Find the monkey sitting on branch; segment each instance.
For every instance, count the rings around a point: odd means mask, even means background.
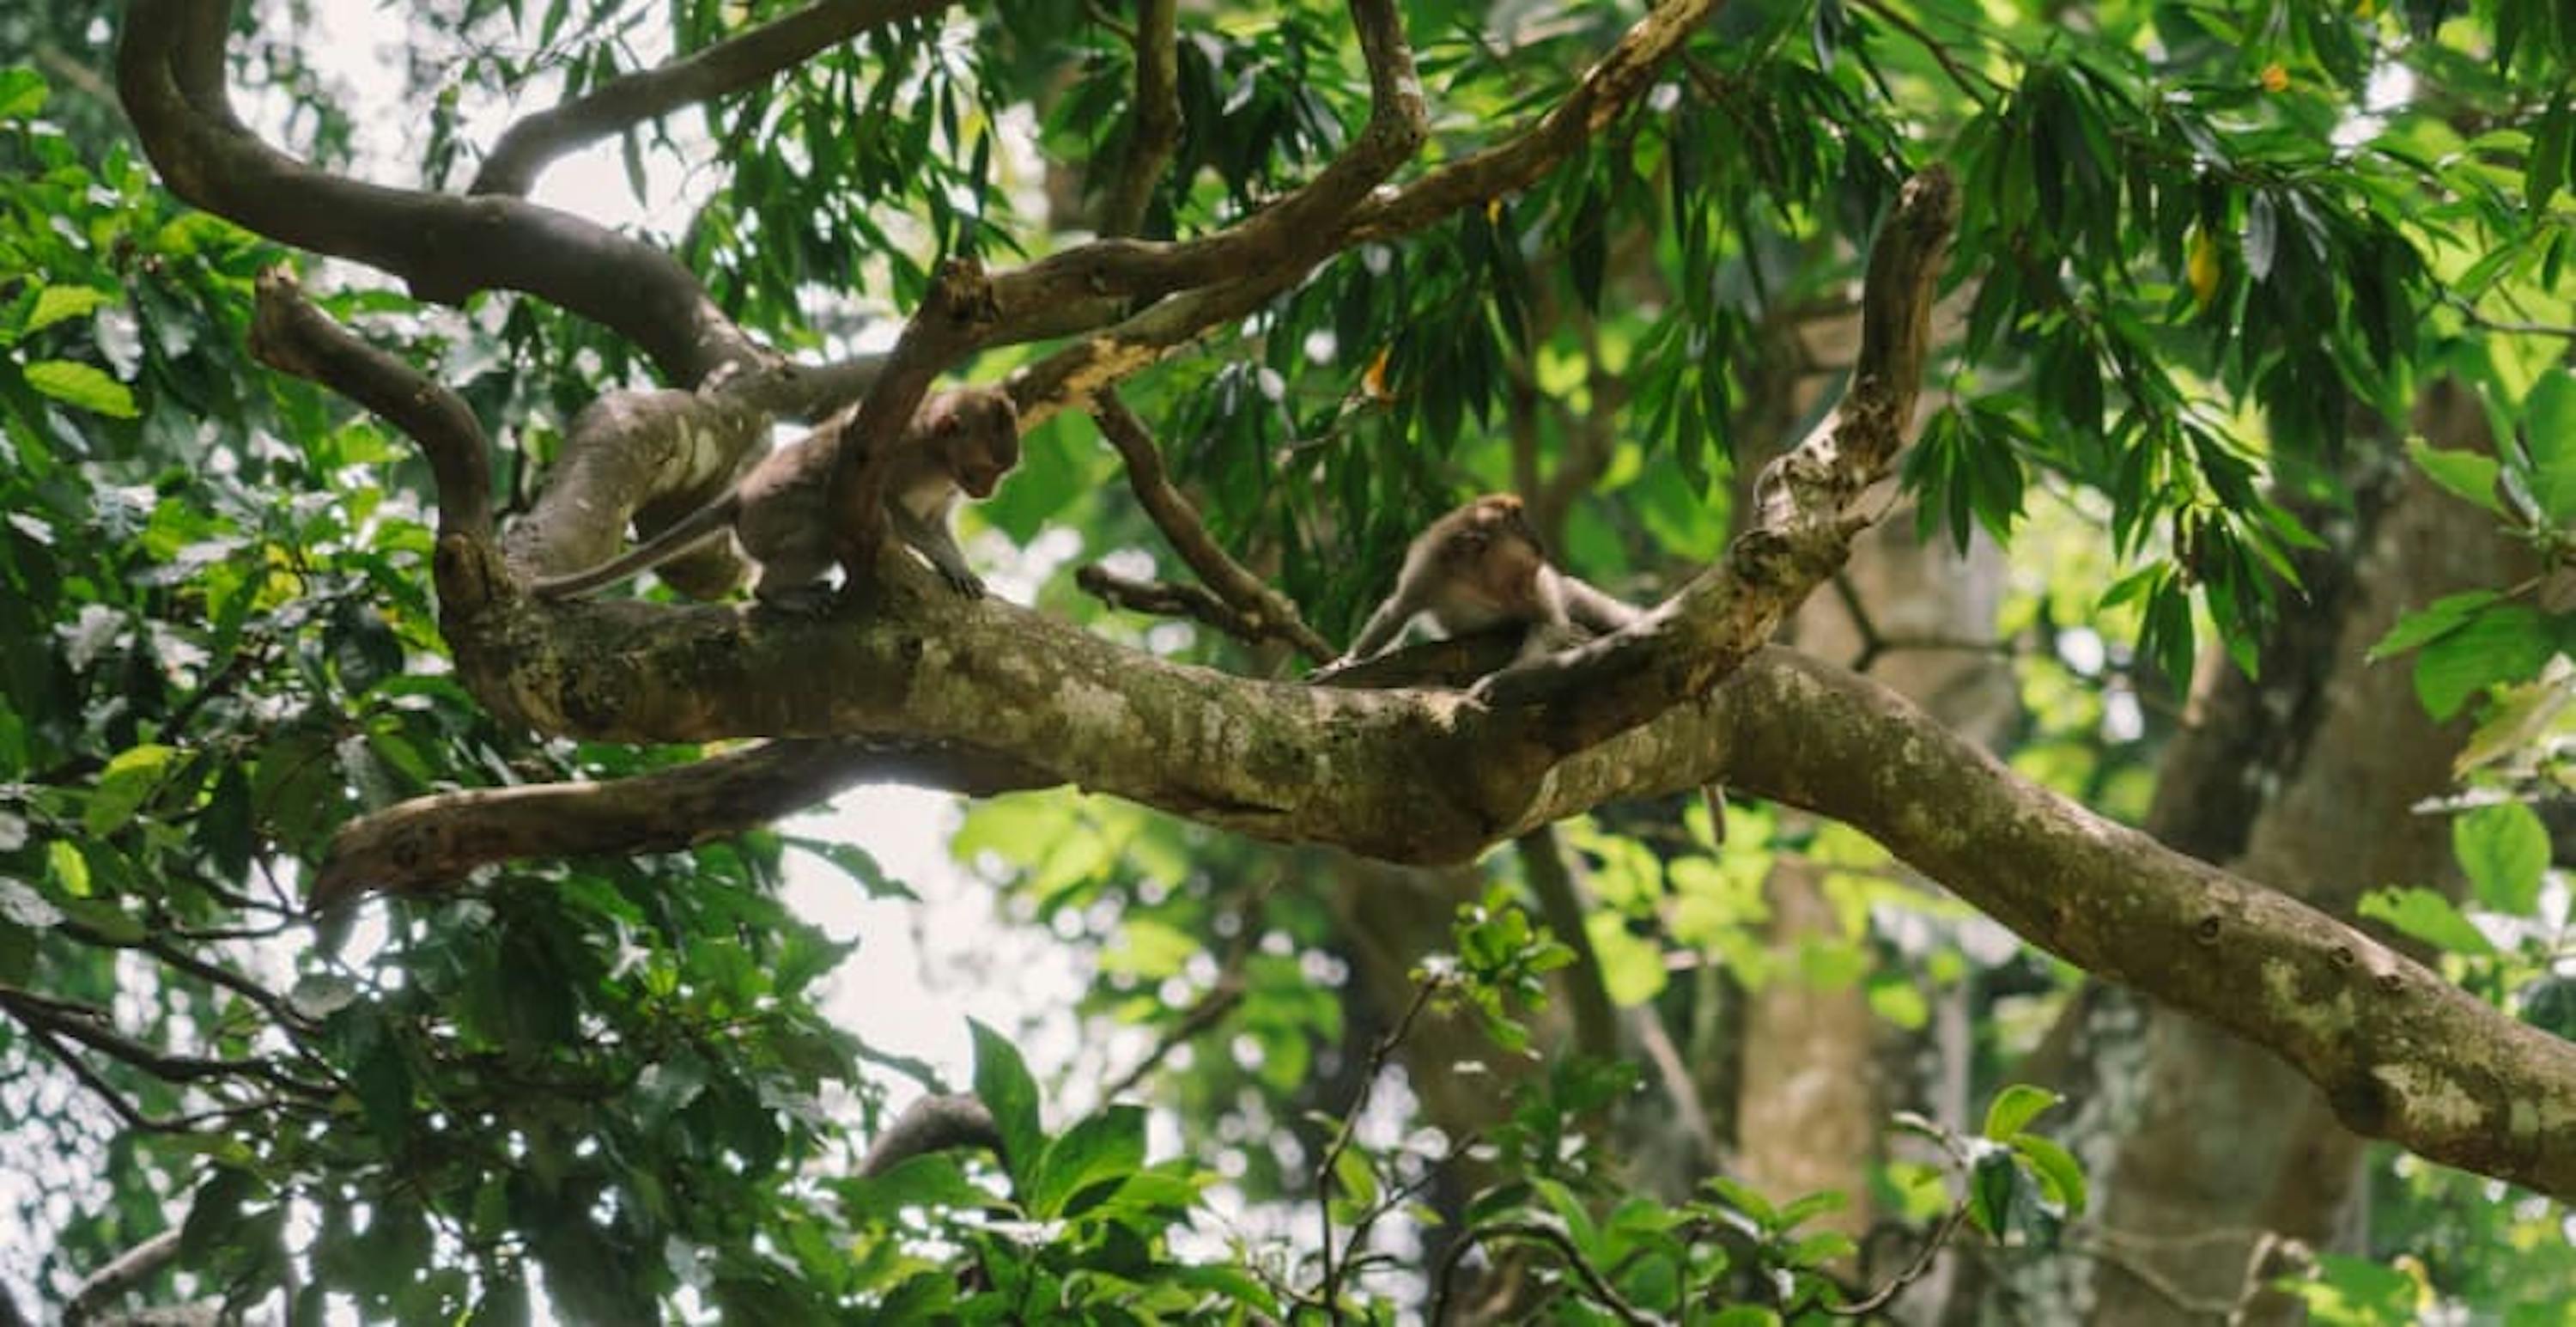
[[[1482,496],[1438,518],[1410,543],[1394,590],[1371,614],[1348,652],[1315,674],[1319,679],[1365,662],[1384,652],[1414,618],[1427,613],[1442,633],[1452,637],[1514,625],[1525,628],[1519,652],[1524,660],[1561,649],[1594,635],[1615,632],[1637,620],[1641,611],[1548,564],[1543,546],[1518,495],[1496,494]]]
[[[636,548],[594,569],[536,580],[532,588],[542,599],[576,596],[660,565],[730,528],[744,556],[757,567],[754,597],[766,606],[810,614],[828,605],[828,577],[837,560],[835,531],[849,522],[828,501],[839,453],[851,443],[847,415],[768,455],[728,492]],[[964,388],[927,399],[894,445],[888,464],[884,504],[889,525],[900,540],[925,557],[952,589],[970,599],[984,595],[985,584],[966,564],[949,523],[960,498],[985,499],[1020,459],[1017,411],[1008,395],[995,388]]]

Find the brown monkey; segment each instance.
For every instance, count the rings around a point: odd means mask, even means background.
[[[1598,635],[1616,631],[1637,620],[1639,610],[1549,565],[1542,545],[1517,495],[1485,495],[1438,518],[1410,544],[1394,590],[1372,613],[1348,652],[1322,671],[1331,672],[1363,662],[1382,652],[1414,617],[1427,612],[1444,633],[1455,636],[1515,623],[1529,628],[1521,646],[1525,656],[1559,649],[1583,639],[1576,625]]]
[[[772,607],[814,612],[826,602],[824,582],[837,560],[828,491],[838,453],[848,442],[847,416],[769,454],[727,493],[620,557],[590,570],[538,580],[532,588],[540,598],[570,597],[618,581],[669,560],[730,526],[744,555],[758,567],[754,596]],[[970,598],[984,594],[984,583],[967,566],[950,530],[950,516],[959,498],[985,499],[1020,459],[1017,412],[1008,395],[997,389],[968,387],[927,399],[899,440],[887,465],[885,513],[896,536],[927,559],[952,589]]]

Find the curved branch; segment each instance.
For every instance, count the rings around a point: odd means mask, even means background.
[[[494,535],[494,517],[488,440],[470,407],[452,391],[397,357],[364,343],[309,302],[292,272],[281,266],[260,273],[249,346],[253,355],[270,366],[336,391],[383,417],[416,441],[429,463],[437,490],[438,530],[444,535],[459,535],[488,542]]]
[[[1484,1244],[1508,1241],[1545,1244],[1577,1275],[1589,1297],[1623,1323],[1638,1327],[1647,1327],[1658,1320],[1625,1301],[1564,1231],[1539,1222],[1497,1221],[1471,1226],[1445,1250],[1436,1271],[1434,1303],[1429,1321],[1435,1327],[1446,1321],[1452,1292],[1452,1279],[1468,1252]]]
[[[1270,635],[1271,624],[1242,612],[1202,585],[1162,581],[1141,581],[1121,576],[1096,563],[1077,568],[1075,578],[1077,587],[1114,607],[1157,616],[1185,616],[1215,628],[1248,645],[1257,645]]]
[[[807,7],[655,68],[614,78],[577,97],[517,121],[506,130],[468,188],[471,194],[525,195],[541,171],[561,157],[643,121],[754,86],[832,46],[867,31],[947,9],[950,0],[817,0]]]
[[[671,381],[693,385],[724,364],[758,365],[774,358],[717,309],[693,274],[665,251],[563,212],[506,197],[465,198],[358,182],[314,168],[258,140],[232,112],[219,72],[230,0],[133,0],[127,11],[118,53],[118,89],[146,152],[173,191],[188,201],[282,243],[370,265],[400,277],[423,299],[456,305],[484,289],[510,289],[535,295],[629,337]]]
[[[451,884],[480,867],[512,859],[675,850],[760,827],[855,785],[872,782],[922,783],[980,796],[1049,784],[1049,778],[1003,757],[958,747],[857,740],[777,741],[711,756],[686,766],[613,781],[450,792],[408,801],[349,822],[336,833],[311,889],[311,907],[328,910],[370,892],[409,893]]]

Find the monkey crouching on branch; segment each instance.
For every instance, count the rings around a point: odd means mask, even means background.
[[[1415,617],[1427,613],[1442,632],[1453,637],[1518,623],[1526,629],[1520,649],[1524,658],[1564,648],[1592,635],[1624,629],[1639,617],[1639,610],[1552,566],[1518,496],[1494,493],[1477,499],[1438,518],[1409,545],[1395,588],[1369,617],[1348,652],[1321,671],[1325,675],[1366,661],[1385,651]]]
[[[724,495],[623,555],[590,570],[536,580],[532,591],[544,599],[575,596],[658,566],[730,528],[742,552],[758,569],[753,594],[765,606],[812,612],[828,604],[828,576],[838,560],[835,533],[849,521],[829,503],[831,483],[840,452],[850,445],[849,415],[769,454]],[[961,498],[986,499],[1020,459],[1017,411],[1006,393],[994,388],[964,388],[926,399],[886,459],[885,516],[896,537],[927,559],[951,588],[968,598],[983,596],[985,584],[966,564],[950,526],[952,512]]]

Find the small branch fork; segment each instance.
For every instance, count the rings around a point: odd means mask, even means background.
[[[518,120],[505,130],[468,189],[471,194],[525,196],[543,170],[562,157],[646,121],[758,85],[829,47],[865,33],[948,9],[950,0],[817,0],[803,8],[655,68],[612,78],[582,95]]]
[[[1123,459],[1131,490],[1142,507],[1205,586],[1144,585],[1123,580],[1098,567],[1085,567],[1076,579],[1084,589],[1121,606],[1148,611],[1186,613],[1248,642],[1282,639],[1318,662],[1332,658],[1336,651],[1304,622],[1294,603],[1231,558],[1210,534],[1196,511],[1170,481],[1157,446],[1143,422],[1108,388],[1095,396],[1094,413],[1100,431]]]

